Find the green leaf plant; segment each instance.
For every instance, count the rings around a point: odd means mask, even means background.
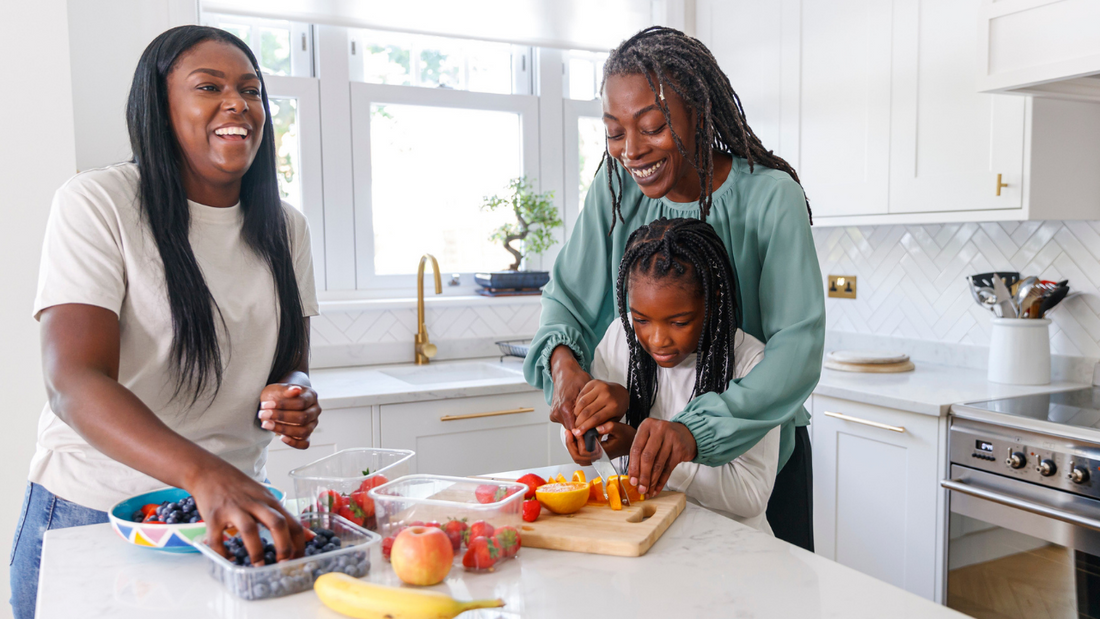
[[[492,232],[489,239],[503,244],[504,248],[513,255],[514,261],[509,270],[518,271],[526,254],[541,254],[557,242],[553,235],[553,230],[563,225],[557,208],[553,203],[553,191],[534,193],[532,186],[524,176],[509,180],[508,193],[484,198],[481,210],[494,211],[502,207],[510,208],[516,217],[517,223],[506,223]],[[518,241],[523,244],[523,251],[515,248],[512,243]]]

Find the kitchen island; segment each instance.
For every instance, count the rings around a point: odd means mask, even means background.
[[[554,618],[575,616],[791,618],[949,618],[963,615],[689,503],[686,509],[644,557],[627,558],[525,548],[516,560],[504,562],[494,573],[468,574],[458,567],[437,589],[460,599],[501,597],[505,608],[467,612],[461,618]],[[106,524],[46,532],[43,552],[37,614],[38,619],[186,617],[251,618],[338,618],[342,616],[324,607],[312,591],[256,603],[237,599],[207,574],[206,560],[198,554],[172,555],[126,544]],[[371,581],[397,585],[395,576],[376,548],[372,558]],[[535,470],[545,477],[577,468],[570,465]]]

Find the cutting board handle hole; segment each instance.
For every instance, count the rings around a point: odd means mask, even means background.
[[[656,514],[656,507],[649,505],[642,505],[639,510],[629,516],[626,521],[629,523],[641,523]]]

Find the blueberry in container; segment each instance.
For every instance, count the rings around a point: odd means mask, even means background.
[[[332,531],[340,546],[328,552],[258,567],[236,565],[212,550],[203,539],[193,545],[208,559],[209,573],[237,597],[246,600],[258,600],[278,597],[311,590],[316,579],[322,574],[338,571],[356,578],[364,577],[369,573],[372,547],[381,542],[379,536],[356,525],[337,515],[316,513],[302,515],[299,520],[304,528],[316,527]],[[273,542],[270,532],[261,526],[261,536],[265,542]]]

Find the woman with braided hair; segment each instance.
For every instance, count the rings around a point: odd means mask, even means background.
[[[595,414],[578,421],[578,395],[589,382],[594,349],[616,313],[614,283],[629,235],[637,228],[662,217],[702,219],[711,225],[725,246],[738,282],[737,305],[742,315],[741,329],[766,344],[765,359],[743,379],[732,381],[724,391],[699,393],[658,432],[636,437],[631,452],[629,473],[643,493],[659,492],[664,471],[686,461],[711,466],[726,465],[755,445],[774,428],[780,427],[779,471],[766,516],[777,537],[812,550],[812,520],[809,416],[803,405],[819,379],[824,340],[824,291],[811,233],[809,205],[793,167],[767,150],[752,131],[731,84],[703,43],[676,30],[655,26],[640,32],[612,51],[605,65],[602,89],[606,144],[605,154],[573,232],[560,253],[543,294],[541,324],[525,363],[527,381],[543,389],[551,405],[551,418],[573,433],[572,453],[584,453],[583,433],[593,427],[604,431],[610,418]]]
[[[691,433],[684,425],[669,423],[696,395],[724,392],[732,380],[743,378],[764,356],[764,345],[739,329],[740,317],[736,296],[736,277],[723,244],[711,226],[699,219],[661,219],[631,233],[618,271],[617,292],[619,320],[612,322],[595,350],[591,373],[594,378],[582,389],[576,406],[578,424],[593,416],[614,419],[601,424],[602,447],[612,459],[628,455],[634,443],[669,426],[674,432]],[[685,461],[665,469],[653,487],[666,486],[672,490],[685,492],[690,501],[763,531],[772,532],[764,515],[778,468],[780,428],[775,427],[746,452],[727,464],[712,467]],[[579,453],[564,426],[561,437],[579,464],[590,464],[591,454]]]

